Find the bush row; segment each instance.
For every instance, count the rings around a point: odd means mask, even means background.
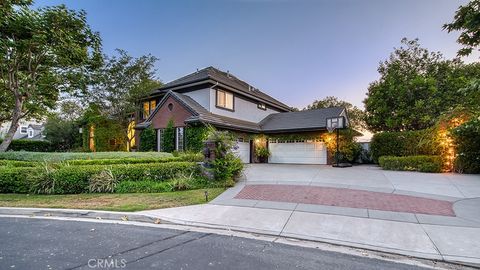
[[[33,167],[39,165],[39,163],[37,162],[18,161],[16,161],[18,160],[0,160],[0,166],[15,167]]]
[[[9,146],[8,149],[10,151],[23,151],[42,152],[53,152],[56,148],[48,141],[29,140],[23,139],[19,139],[17,140],[13,140]],[[0,144],[3,140],[0,139]]]
[[[480,116],[468,121],[452,130],[452,134],[455,140],[456,145],[457,157],[455,161],[455,171],[462,173],[480,173]]]
[[[379,158],[382,156],[402,156],[425,155],[438,155],[439,151],[438,144],[435,140],[435,134],[432,130],[426,129],[427,130],[394,132],[384,132],[375,134],[372,138],[370,146],[373,160],[377,163]]]
[[[379,165],[384,169],[389,170],[412,171],[438,173],[442,171],[442,158],[439,156],[430,156],[420,155],[418,156],[409,156],[401,157],[387,156],[383,156],[379,158]]]
[[[34,193],[67,194],[82,193],[91,191],[92,179],[104,181],[106,185],[113,185],[127,181],[151,181],[159,183],[178,178],[197,178],[201,177],[199,166],[193,162],[170,162],[168,163],[136,164],[94,165],[82,166],[62,166],[58,168],[50,168],[47,166],[43,168],[28,168],[6,167],[0,170],[0,193]],[[110,174],[111,179],[107,178]]]
[[[172,157],[172,155],[168,153],[158,152],[52,152],[48,153],[40,152],[18,151],[8,151],[6,152],[0,152],[0,159],[9,160],[37,161],[52,161],[56,162],[68,160],[75,160],[86,159],[90,160],[103,159],[113,159],[136,158],[134,159],[143,158],[161,158]]]

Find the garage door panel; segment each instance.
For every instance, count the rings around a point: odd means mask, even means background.
[[[249,163],[250,161],[250,143],[248,142],[237,142],[238,149],[234,150],[234,153],[241,159],[243,163]]]
[[[270,143],[269,147],[271,154],[269,158],[269,163],[286,163],[309,164],[327,164],[327,155],[326,148],[324,143],[318,142],[303,142],[301,143]]]

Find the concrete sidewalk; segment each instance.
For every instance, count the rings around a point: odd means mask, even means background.
[[[183,225],[209,227],[290,237],[331,243],[417,257],[421,258],[441,260],[471,264],[480,264],[480,224],[472,222],[474,226],[456,225],[437,225],[426,223],[385,220],[379,219],[343,215],[327,214],[289,210],[208,204],[174,208],[140,212],[144,215]]]
[[[331,243],[423,258],[480,265],[480,197],[480,175],[435,174],[383,171],[373,166],[360,166],[343,169],[333,168],[328,166],[257,164],[247,166],[244,178],[234,187],[227,190],[207,205],[200,205],[141,212],[147,216],[185,225],[217,228],[290,237]],[[297,185],[321,187],[332,187],[353,190],[359,190],[389,194],[398,194],[445,201],[453,203],[454,216],[431,215],[415,213],[384,211],[372,209],[340,207],[327,205],[263,200],[259,199],[239,199],[237,195],[245,186],[252,185]]]

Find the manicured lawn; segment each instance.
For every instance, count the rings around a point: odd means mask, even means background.
[[[111,159],[134,158],[153,158],[172,157],[172,154],[168,153],[160,152],[94,152],[96,153],[88,152],[54,152],[50,153],[42,152],[13,151],[12,151],[0,153],[0,159],[14,160],[33,161],[53,161],[74,160],[97,159]]]
[[[26,207],[49,208],[65,208],[118,211],[136,211],[174,207],[205,203],[204,188],[198,190],[194,190],[158,193],[141,193],[119,194],[84,194],[62,195],[38,195],[16,194],[0,194],[0,207]],[[213,199],[223,192],[224,188],[208,188],[209,200]]]

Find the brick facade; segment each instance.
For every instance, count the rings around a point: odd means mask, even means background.
[[[181,127],[185,126],[184,121],[193,114],[187,110],[184,106],[179,103],[173,98],[169,97],[162,106],[156,113],[153,117],[151,127],[154,129],[166,128],[169,121],[171,118],[174,122],[174,127]],[[171,107],[171,110],[168,108]]]

